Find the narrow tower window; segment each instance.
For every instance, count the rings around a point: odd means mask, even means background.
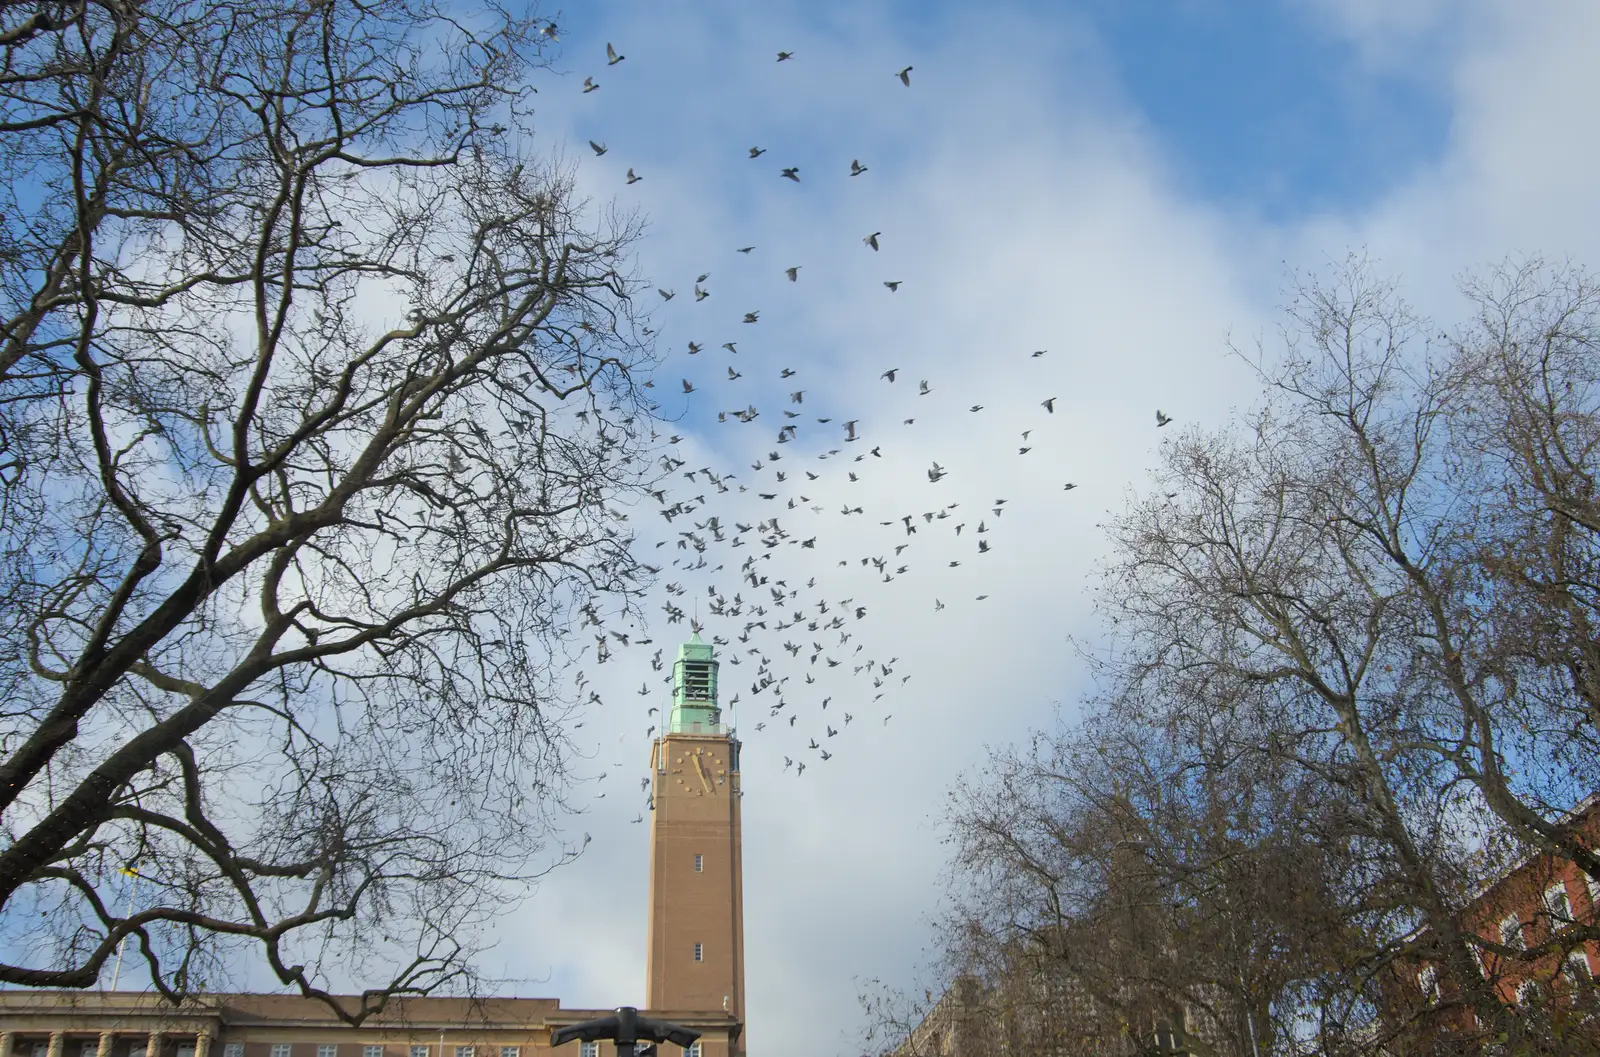
[[[693,945],[693,960],[696,962],[703,962],[703,944],[698,942]]]
[[[695,854],[693,857],[693,866],[694,872],[703,872],[703,854]]]

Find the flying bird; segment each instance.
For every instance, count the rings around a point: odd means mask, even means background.
[[[631,167],[627,170],[626,177],[626,183],[629,185],[640,181],[642,177],[637,176]]]
[[[919,395],[928,395],[931,391],[930,385],[927,380],[921,380],[919,383]]]
[[[801,266],[794,266],[786,269],[785,273],[789,281],[796,282],[798,277],[798,272]]]
[[[686,379],[682,379],[682,388],[684,393],[691,393],[695,391],[691,382]]]
[[[887,380],[891,383],[894,383],[898,368],[885,371],[880,377]]]
[[[852,159],[851,166],[850,176],[855,177],[869,170],[867,167],[861,165],[858,160]]]
[[[884,281],[883,285],[891,290],[891,292],[896,292],[903,281]]]
[[[1037,358],[1041,357],[1046,354],[1047,350],[1042,349],[1040,350],[1036,350],[1031,353],[1032,358]]]
[[[795,182],[801,182],[798,173],[798,167],[789,167],[781,170],[780,175]]]
[[[913,68],[912,66],[907,66],[896,74],[904,86],[910,87],[910,79],[909,75]]]
[[[857,439],[856,435],[855,428],[859,420],[851,420],[844,423],[847,434],[846,441],[853,441]]]
[[[931,469],[927,471],[929,481],[936,483],[947,475],[947,471],[938,463],[934,462]]]
[[[597,89],[600,86],[592,80],[592,77],[586,77],[582,89],[583,93],[588,93]]]
[[[738,248],[736,252],[747,254],[751,253],[756,248],[754,245]]]
[[[1072,490],[1078,486],[1074,483],[1069,482],[1064,485],[1064,491],[1068,491]]]
[[[1056,399],[1055,397],[1044,399],[1041,404],[1047,411],[1049,413],[1053,414],[1053,406]]]
[[[882,233],[881,231],[872,233],[861,241],[875,251],[879,251],[879,245],[878,238]]]
[[[614,65],[625,59],[625,56],[618,54],[615,50],[611,43],[608,42],[606,46],[608,65]]]
[[[597,157],[603,155],[608,151],[608,148],[604,145],[591,140],[588,142]]]
[[[659,288],[658,289],[658,293],[662,298],[664,300],[671,300],[675,295],[675,291],[671,291]]]
[[[793,53],[786,51],[778,51],[776,61],[780,62],[788,60],[793,57]]]
[[[1158,428],[1163,427],[1171,422],[1172,418],[1166,415],[1159,409],[1156,410],[1156,423]]]
[[[749,158],[754,159],[765,153],[767,149],[752,146],[749,150]]]
[[[758,323],[759,311],[752,311],[744,314],[742,322],[750,324]]]

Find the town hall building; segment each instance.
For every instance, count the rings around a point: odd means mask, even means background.
[[[549,1038],[555,1029],[607,1015],[609,1010],[566,1009],[552,998],[400,997],[356,1028],[342,1022],[322,1001],[288,994],[204,994],[174,1006],[153,992],[13,990],[0,993],[0,1057],[612,1057],[611,1043],[573,1042],[554,1049]],[[717,697],[718,661],[697,633],[677,651],[669,720],[650,748],[652,799],[646,997],[640,1012],[694,1029],[702,1036],[682,1057],[742,1057],[746,1053],[740,807],[739,741],[732,727],[723,723]],[[662,1043],[662,1057],[676,1057],[676,1048]]]

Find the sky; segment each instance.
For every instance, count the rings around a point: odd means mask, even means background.
[[[724,702],[742,690],[748,1045],[765,1057],[861,1053],[861,992],[869,979],[919,991],[927,975],[948,860],[941,820],[955,779],[981,768],[988,753],[1075,715],[1089,689],[1075,644],[1095,642],[1094,569],[1107,550],[1101,524],[1145,491],[1163,438],[1182,428],[1218,428],[1257,397],[1249,373],[1229,349],[1271,342],[1293,278],[1362,252],[1426,314],[1447,326],[1460,318],[1459,278],[1512,255],[1600,264],[1600,205],[1592,191],[1600,4],[1405,0],[1096,0],[971,4],[602,0],[553,15],[562,33],[527,146],[571,165],[594,211],[636,212],[646,222],[637,271],[674,297],[652,307],[662,355],[655,386],[686,466],[739,475],[706,504],[728,524],[781,514],[790,536],[759,568],[848,614],[849,643],[827,638],[828,655],[850,660],[807,685],[810,631],[792,658],[769,636],[776,674],[791,676],[786,710],[772,716],[773,692],[747,692],[756,662],[739,643],[722,651]],[[711,551],[712,568],[682,572],[676,531],[645,505],[630,517],[663,570],[638,647],[586,671],[608,702],[585,716],[567,841],[592,838],[580,859],[546,877],[496,930],[501,942],[480,964],[505,993],[554,997],[577,1009],[644,1003],[648,831],[637,781],[647,772],[650,714],[669,700],[650,654],[687,636],[660,607],[741,589],[736,564],[761,549]],[[805,412],[783,462],[799,506],[759,498],[780,465],[769,460],[783,408]],[[700,610],[708,635],[737,636],[743,623]],[[716,410],[761,407],[757,423],[717,422]],[[868,657],[884,687],[849,672]],[[889,582],[862,557],[887,559]]]

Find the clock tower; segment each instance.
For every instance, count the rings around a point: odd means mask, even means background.
[[[647,989],[650,1010],[726,1012],[743,1025],[744,1009],[739,743],[732,728],[722,723],[717,694],[718,665],[712,648],[695,633],[679,650],[673,670],[673,698],[663,735],[653,741],[651,765],[653,792]],[[736,1055],[746,1050],[742,1031],[733,1047]]]

